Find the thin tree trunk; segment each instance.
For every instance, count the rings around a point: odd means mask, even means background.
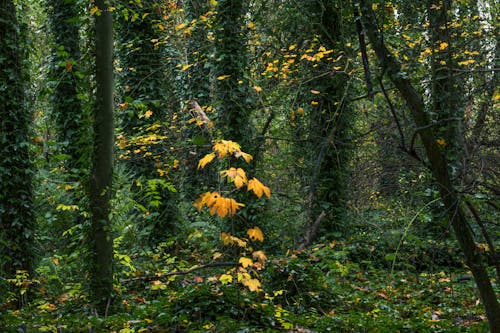
[[[106,314],[113,290],[113,242],[111,230],[111,222],[109,218],[113,171],[113,153],[114,135],[113,112],[113,42],[112,19],[111,14],[104,0],[95,0],[99,10],[95,18],[96,78],[97,88],[94,121],[94,145],[93,168],[90,183],[91,235],[93,260],[90,275],[90,284],[92,296],[98,313]]]
[[[372,7],[372,2],[368,0],[360,0],[360,6],[367,35],[384,70],[405,100],[410,110],[417,127],[421,128],[419,134],[425,149],[432,173],[439,186],[440,195],[450,219],[456,237],[465,256],[466,262],[473,274],[484,305],[490,326],[490,332],[500,332],[500,307],[489,277],[482,257],[475,245],[473,235],[460,205],[460,201],[454,188],[448,170],[448,163],[434,137],[427,114],[424,110],[424,104],[422,96],[416,91],[409,80],[401,72],[401,66],[385,46],[382,36],[376,23],[376,19]]]

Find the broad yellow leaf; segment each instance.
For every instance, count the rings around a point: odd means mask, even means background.
[[[224,285],[232,282],[233,280],[233,276],[228,274],[222,274],[219,279],[220,282]]]
[[[199,161],[198,165],[198,169],[203,168],[209,163],[216,157],[215,153],[210,153],[206,155]]]
[[[241,257],[239,260],[239,265],[240,263],[242,267],[245,268],[249,266],[253,265],[253,263],[252,259],[251,259],[245,257]]]
[[[254,251],[252,254],[253,258],[259,262],[263,264],[267,261],[267,258],[264,252],[260,250],[258,251]]]
[[[321,93],[320,91],[314,90],[310,90],[311,93],[317,95]]]
[[[254,178],[248,182],[247,188],[249,192],[250,191],[252,190],[259,199],[263,196],[261,195],[266,195],[269,199],[271,194],[269,187],[266,186],[261,183],[258,179]]]
[[[248,164],[253,158],[253,156],[247,153],[240,151],[236,151],[234,154],[235,157],[237,158],[242,157]]]
[[[147,110],[144,115],[144,117],[148,119],[149,118],[150,118],[153,113],[151,110]]]
[[[252,241],[254,241],[258,240],[262,242],[264,240],[264,236],[263,233],[259,227],[253,227],[255,228],[248,229],[247,232],[248,235]]]
[[[221,233],[221,240],[222,240],[224,245],[227,246],[231,246],[235,244],[236,244],[240,247],[245,247],[247,243],[239,238],[237,237],[235,237],[227,233]]]
[[[247,179],[246,174],[244,170],[240,168],[237,169],[233,167],[229,169],[221,171],[220,173],[221,177],[227,177],[229,181],[234,181],[235,186],[239,189],[240,188],[245,184],[247,183]]]
[[[258,86],[253,86],[253,89],[257,92],[261,92],[262,91],[262,87]]]
[[[210,192],[206,192],[202,194],[201,194],[199,198],[194,201],[193,206],[197,207],[200,213],[203,207],[203,206],[207,204],[207,200],[211,197],[212,193]]]
[[[242,284],[249,288],[250,291],[254,291],[256,292],[260,291],[261,284],[259,280],[255,279],[253,279],[243,280]]]
[[[213,151],[217,153],[220,159],[224,158],[227,154],[232,154],[241,153],[241,147],[238,143],[228,140],[220,140],[212,147]]]

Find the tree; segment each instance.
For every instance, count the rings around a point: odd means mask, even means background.
[[[254,130],[251,117],[253,109],[252,93],[249,86],[247,73],[248,57],[246,42],[245,23],[244,19],[246,4],[245,0],[222,0],[217,2],[217,14],[215,24],[215,57],[216,61],[214,70],[217,81],[215,95],[215,105],[218,112],[218,127],[221,131],[223,138],[237,142],[251,153],[253,153],[254,142],[253,144]]]
[[[59,144],[63,147],[62,152],[67,155],[66,170],[70,175],[70,181],[77,181],[81,178],[82,170],[88,169],[87,161],[88,157],[85,150],[85,138],[87,121],[79,95],[80,75],[80,37],[79,7],[77,1],[56,0],[47,2],[49,23],[54,40],[52,51],[50,78],[54,85],[54,89],[51,98],[54,116],[56,120],[58,140]]]
[[[306,31],[310,34],[305,38],[310,38],[308,48],[317,48],[317,57],[312,56],[311,61],[304,61],[307,78],[310,78],[304,98],[305,107],[309,108],[307,138],[305,145],[300,147],[300,151],[307,156],[307,168],[304,186],[307,190],[308,204],[308,229],[306,242],[311,242],[316,236],[319,226],[323,235],[342,230],[340,219],[345,203],[345,188],[346,172],[349,159],[349,141],[350,129],[353,118],[346,98],[349,92],[349,75],[343,71],[335,70],[339,64],[332,65],[332,52],[338,52],[344,49],[344,40],[341,22],[341,9],[335,1],[314,0],[302,5],[301,10],[307,14]]]
[[[94,110],[94,140],[93,163],[89,189],[90,210],[91,218],[91,229],[90,233],[92,262],[90,272],[90,280],[91,294],[99,314],[106,314],[112,296],[113,286],[113,243],[110,216],[110,199],[112,195],[113,163],[114,130],[113,111],[113,88],[114,84],[113,75],[113,26],[111,13],[105,0],[96,0],[93,11],[95,15],[95,58],[96,102]]]
[[[165,43],[158,42],[164,37],[162,21],[163,9],[161,2],[153,1],[131,4],[127,1],[120,1],[119,6],[117,28],[119,44],[118,54],[121,68],[120,75],[122,105],[119,116],[127,151],[137,151],[137,154],[130,153],[122,161],[135,178],[135,184],[132,188],[134,192],[134,199],[140,208],[137,212],[137,216],[146,216],[143,228],[149,232],[149,239],[154,245],[173,233],[177,224],[177,207],[175,201],[174,189],[159,170],[167,169],[168,162],[164,153],[169,142],[165,140],[172,109],[177,106],[177,102],[172,103],[172,84],[167,80],[168,76],[165,70]],[[157,143],[148,145],[147,138],[161,137]],[[147,147],[148,153],[142,147]]]
[[[25,52],[23,46],[22,28],[16,16],[16,6],[12,0],[1,0],[0,6],[0,143],[0,271],[0,275],[13,276],[17,270],[23,270],[33,274],[34,244],[33,246],[35,224],[32,189],[32,178],[33,170],[29,151],[30,141],[29,136],[31,119],[31,115],[26,103],[25,96],[27,78],[24,66]]]
[[[429,114],[425,112],[424,98],[415,88],[411,81],[401,70],[401,65],[387,47],[377,24],[372,2],[368,0],[362,0],[360,6],[365,30],[382,68],[405,100],[410,110],[424,148],[430,169],[438,185],[441,199],[447,212],[456,237],[465,257],[467,263],[474,277],[486,310],[491,332],[500,332],[500,307],[494,290],[491,283],[481,254],[475,245],[474,237],[461,204],[461,200],[458,194],[449,170],[450,162],[449,157],[444,153],[438,137],[433,130],[434,124],[430,123]],[[447,126],[447,123],[439,125]]]

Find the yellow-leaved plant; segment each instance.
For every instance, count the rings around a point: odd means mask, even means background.
[[[263,242],[265,236],[259,227],[255,226],[247,230],[248,238],[244,237],[240,238],[228,233],[222,232],[220,238],[225,247],[237,247],[241,256],[238,260],[238,266],[231,269],[219,277],[219,281],[224,285],[235,281],[247,287],[250,291],[257,292],[261,292],[261,284],[258,278],[258,271],[262,270],[266,262],[267,258],[264,252],[259,250],[254,251],[249,245],[250,242]],[[220,192],[215,191],[202,193],[195,201],[193,205],[201,212],[204,207],[208,207],[210,215],[216,215],[222,218],[230,218],[237,214],[238,210],[246,205],[237,201],[233,198],[226,197]],[[235,187],[232,191],[226,191],[231,193],[235,191],[241,190],[246,187],[247,191],[253,192],[256,197],[260,199],[264,196],[270,198],[271,192],[269,188],[262,183],[256,178],[248,179],[245,171],[241,168],[229,167],[231,168],[219,171],[219,176]],[[244,152],[238,143],[226,140],[219,140],[213,145],[212,152],[201,158],[198,164],[198,169],[204,168],[210,163],[216,159],[221,160],[227,157],[233,157],[237,159],[243,159],[247,164],[254,158],[249,154]],[[221,255],[218,253],[217,258]]]

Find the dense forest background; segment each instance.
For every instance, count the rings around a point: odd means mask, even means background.
[[[0,0],[0,332],[486,332],[500,332],[500,256],[496,251],[500,242],[499,108],[499,5],[497,0],[355,1],[321,0],[112,0]]]

